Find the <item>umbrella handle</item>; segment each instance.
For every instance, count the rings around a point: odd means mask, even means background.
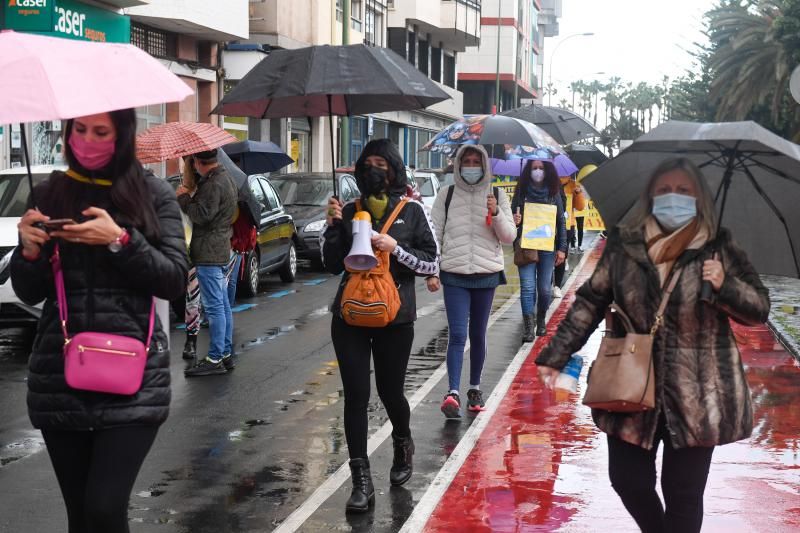
[[[700,300],[706,303],[710,304],[714,302],[713,293],[713,288],[711,282],[707,281],[703,281],[701,285]],[[713,251],[712,256],[713,259],[717,259],[717,253]]]
[[[485,221],[487,226],[491,226],[492,224],[492,215],[491,211],[487,209],[487,213]]]

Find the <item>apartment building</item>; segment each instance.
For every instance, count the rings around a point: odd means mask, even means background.
[[[537,99],[541,93],[543,69],[543,36],[557,35],[558,29],[557,19],[560,15],[561,0],[483,0],[482,5],[480,46],[469,49],[463,54],[458,73],[458,88],[464,95],[464,114],[476,114],[498,112],[516,107],[523,103]]]

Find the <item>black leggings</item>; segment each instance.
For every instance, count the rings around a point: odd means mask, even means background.
[[[340,318],[334,316],[331,327],[333,343],[339,366],[345,397],[344,416],[345,432],[350,458],[367,458],[368,406],[370,395],[370,358],[374,359],[376,388],[393,426],[393,435],[400,437],[410,436],[410,408],[404,394],[405,377],[414,335],[413,323],[379,328],[354,327],[347,324]]]
[[[672,447],[662,415],[653,448],[648,450],[613,437],[608,436],[609,458],[609,476],[613,487],[620,497],[624,505],[643,533],[695,533],[700,531],[703,519],[703,497],[714,447],[695,447],[676,450]],[[655,463],[659,440],[664,443],[661,486],[666,507],[666,511],[655,489],[657,477]]]
[[[577,246],[581,248],[584,234],[584,217],[575,217],[575,220],[577,228]]]
[[[43,430],[42,432],[66,506],[70,533],[128,533],[128,506],[130,494],[143,461],[150,449],[158,430],[158,426],[131,426],[95,431],[73,431]]]

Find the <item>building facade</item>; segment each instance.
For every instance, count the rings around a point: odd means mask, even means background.
[[[543,67],[543,31],[557,32],[556,12],[553,5],[558,3],[560,17],[560,0],[483,0],[482,5],[480,46],[468,49],[463,55],[458,74],[458,88],[464,95],[464,114],[485,114],[507,110],[537,99],[541,94]]]

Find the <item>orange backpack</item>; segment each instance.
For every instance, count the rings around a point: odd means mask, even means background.
[[[368,271],[356,271],[348,269],[349,276],[342,293],[341,302],[341,314],[346,323],[353,326],[368,327],[384,327],[391,323],[396,317],[401,304],[398,290],[390,271],[390,253],[383,251],[374,251],[378,262],[376,267]],[[386,234],[408,200],[403,197],[384,224],[380,233]],[[360,200],[356,200],[356,209],[361,210]]]

